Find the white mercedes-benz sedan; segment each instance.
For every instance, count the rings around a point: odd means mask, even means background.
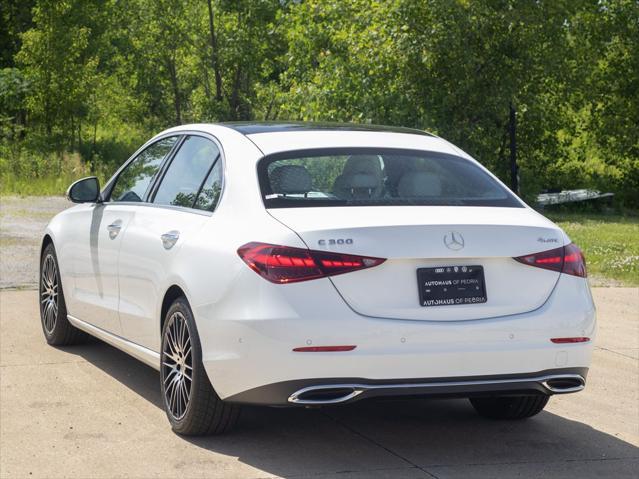
[[[559,227],[527,206],[482,165],[445,140],[418,130],[337,124],[274,123],[190,124],[166,130],[143,145],[101,189],[95,176],[77,181],[68,189],[68,199],[79,204],[54,217],[42,239],[39,299],[44,336],[51,345],[68,345],[82,340],[89,333],[160,370],[160,387],[167,415],[174,432],[189,435],[221,433],[233,426],[242,404],[281,406],[323,406],[383,396],[467,397],[479,414],[490,418],[519,419],[539,414],[553,394],[576,392],[584,388],[595,336],[595,312],[582,253]]]

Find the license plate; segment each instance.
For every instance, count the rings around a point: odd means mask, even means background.
[[[437,306],[478,304],[487,302],[483,267],[478,265],[472,266],[449,266],[430,268],[421,268],[417,270],[419,297],[421,305],[426,307]]]

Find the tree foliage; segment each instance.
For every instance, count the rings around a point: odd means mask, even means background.
[[[591,187],[614,191],[623,203],[638,206],[639,202],[639,0],[629,0],[251,0],[5,0],[0,18],[0,135],[0,168],[12,170],[30,152],[49,152],[59,159],[64,152],[79,152],[94,170],[109,171],[148,135],[168,126],[190,122],[240,120],[324,120],[390,124],[429,129],[462,147],[504,178],[508,178],[508,131],[510,106],[517,110],[517,140],[523,194],[528,197],[543,189]]]

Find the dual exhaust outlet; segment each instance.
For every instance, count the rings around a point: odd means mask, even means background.
[[[536,377],[508,379],[413,383],[379,384],[336,384],[316,385],[303,388],[290,395],[287,402],[299,405],[327,405],[343,403],[367,397],[386,396],[400,396],[449,394],[492,393],[496,394],[515,391],[536,391],[546,395],[578,392],[585,388],[585,379],[579,374],[559,374]]]

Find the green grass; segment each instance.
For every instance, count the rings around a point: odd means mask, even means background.
[[[588,272],[594,284],[605,284],[607,280],[613,284],[618,283],[628,286],[639,286],[639,217],[598,214],[594,213],[545,213],[548,217],[564,229],[571,239],[575,243],[581,248],[586,257]]]
[[[69,173],[56,176],[26,178],[17,178],[12,175],[3,175],[0,185],[0,195],[6,195],[29,196],[59,196],[64,195],[69,185],[82,176],[75,174]]]
[[[9,156],[4,157],[0,147],[0,196],[62,196],[73,182],[81,178],[93,175],[89,167],[77,153],[71,154],[64,154],[61,159],[52,154],[46,155],[30,155],[26,153],[17,153],[9,158]],[[103,167],[98,170],[98,175],[101,179],[106,176],[107,168]]]

